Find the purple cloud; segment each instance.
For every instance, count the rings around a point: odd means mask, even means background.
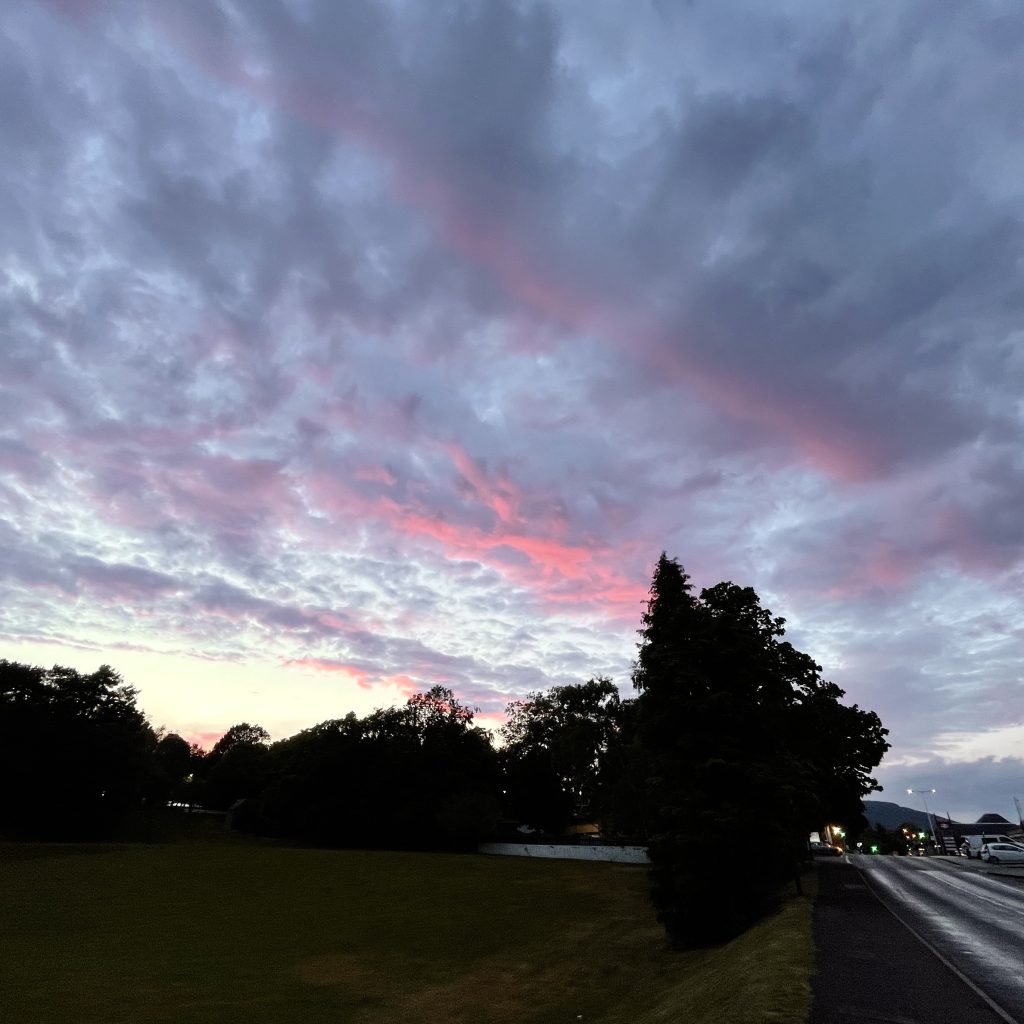
[[[1019,317],[1020,142],[1012,99],[1022,91],[1024,30],[1002,9],[964,6],[937,20],[925,2],[845,10],[656,4],[626,13],[612,4],[495,3],[483,9],[282,2],[257,6],[55,3],[12,7],[0,24],[0,212],[5,228],[0,269],[0,552],[0,637],[14,652],[37,640],[73,655],[147,651],[154,678],[138,680],[166,716],[205,730],[230,701],[196,710],[161,656],[260,668],[264,725],[294,728],[296,678],[350,701],[444,682],[494,714],[508,697],[607,673],[625,688],[651,566],[662,548],[679,556],[700,586],[726,579],[753,586],[854,701],[877,708],[894,735],[893,780],[911,763],[977,765],[978,787],[1003,754],[1016,686],[1014,608],[1022,582]]]

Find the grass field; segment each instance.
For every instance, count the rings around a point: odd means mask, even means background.
[[[809,898],[791,899],[780,914],[723,948],[695,953],[670,953],[645,901],[645,869],[620,865],[470,856],[314,850],[230,843],[181,843],[161,846],[55,847],[0,846],[0,1000],[4,1024],[151,1024],[318,1024],[322,1022],[465,1022],[469,1024],[554,1024],[558,1022],[802,1022],[806,1017],[813,960]]]

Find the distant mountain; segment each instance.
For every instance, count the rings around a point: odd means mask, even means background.
[[[902,806],[892,802],[869,800],[863,801],[864,814],[871,826],[881,825],[885,829],[892,830],[904,823],[911,823],[922,829],[931,828],[928,817],[924,811]]]
[[[871,826],[880,825],[884,828],[890,830],[897,828],[904,823],[910,823],[922,828],[931,828],[925,811],[902,806],[892,802],[863,800],[864,814]],[[987,813],[980,816],[976,824],[989,824],[993,826],[992,831],[1004,832],[1014,824],[1001,815],[994,813]],[[945,814],[935,814],[936,823],[946,820]],[[953,825],[961,824],[954,820]]]

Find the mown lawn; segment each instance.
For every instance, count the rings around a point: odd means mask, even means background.
[[[0,847],[0,999],[4,1024],[150,1024],[318,1024],[322,1022],[463,1022],[475,1024],[553,1024],[557,1022],[802,1022],[807,1014],[813,957],[809,898],[790,900],[780,914],[723,948],[697,953],[670,953],[646,903],[644,868],[495,857],[316,850],[229,843],[183,843],[160,846]]]

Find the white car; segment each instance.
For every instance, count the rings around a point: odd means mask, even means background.
[[[1012,863],[1024,864],[1024,847],[1011,843],[990,843],[982,846],[980,854],[981,859],[989,864]]]
[[[1004,834],[983,834],[981,835],[972,835],[965,837],[960,848],[962,854],[969,858],[979,858],[982,846],[986,844],[999,843],[1014,843],[1021,845]]]

